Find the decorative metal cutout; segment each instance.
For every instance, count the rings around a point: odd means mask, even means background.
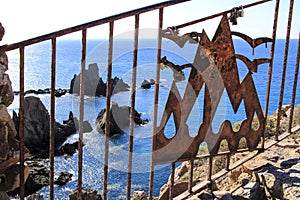
[[[177,65],[167,60],[166,56],[161,59],[161,64],[172,69],[174,74],[174,80],[171,87],[163,115],[157,129],[157,134],[153,136],[153,163],[158,164],[167,163],[189,159],[195,157],[198,151],[199,145],[206,141],[210,154],[214,155],[218,152],[221,141],[225,139],[227,141],[230,151],[234,152],[238,149],[238,145],[241,138],[245,138],[249,149],[256,148],[263,133],[265,121],[252,76],[252,73],[257,72],[258,65],[271,62],[265,58],[250,60],[246,57],[242,55],[235,54],[232,35],[238,36],[244,39],[251,45],[249,37],[243,34],[235,32],[231,32],[227,16],[224,15],[220,23],[211,42],[204,30],[200,33],[195,32],[189,33],[179,36],[177,31],[173,29],[169,29],[163,32],[163,37],[174,41],[179,47],[183,47],[186,42],[198,44],[198,48],[193,63],[182,65]],[[213,134],[212,127],[212,121],[225,88],[233,109],[236,114],[243,99],[246,113],[246,118],[242,123],[238,132],[233,131],[231,122],[228,120],[223,121],[218,132]],[[201,89],[204,89],[204,102],[203,121],[199,126],[197,135],[194,137],[190,137],[187,120],[199,95]],[[182,70],[186,68],[191,68],[186,89],[182,98],[175,83],[185,79],[185,75]],[[173,115],[176,132],[172,138],[167,138],[164,133],[166,125]],[[240,83],[236,59],[242,60],[248,68],[248,73]],[[260,44],[273,41],[268,38],[255,39],[252,47],[254,48]],[[252,130],[251,126],[255,113],[260,123],[258,129]]]

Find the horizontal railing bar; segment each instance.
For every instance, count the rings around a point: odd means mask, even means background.
[[[110,22],[114,21],[128,17],[135,16],[135,15],[147,12],[177,4],[189,1],[192,1],[190,0],[174,0],[170,1],[166,1],[161,3],[155,4],[137,9],[136,9],[118,14],[107,17],[93,21],[79,25],[64,29],[54,32],[40,36],[30,39],[15,43],[7,45],[0,46],[0,50],[4,48],[5,51],[9,51],[22,47],[48,40],[65,35],[76,32],[81,30],[86,29],[100,25]]]
[[[182,25],[174,26],[178,29],[188,26],[198,23],[211,19],[221,16],[223,16],[225,14],[232,12],[232,9],[225,11],[209,16],[199,19],[185,23],[181,24]],[[264,3],[271,1],[273,0],[263,0],[261,1],[256,2],[249,4],[248,4],[244,6],[243,5],[243,9],[258,5]]]

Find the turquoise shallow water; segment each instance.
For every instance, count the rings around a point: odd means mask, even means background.
[[[149,124],[135,128],[134,145],[132,190],[148,190],[151,143],[154,88],[145,91],[139,87],[144,79],[155,78],[156,40],[141,40],[139,44],[136,98],[136,109],[143,114],[143,117],[150,120]],[[122,199],[126,193],[128,130],[124,130],[125,134],[114,137],[110,139],[108,195],[109,199]],[[50,64],[51,60],[50,41],[26,48],[25,73],[25,90],[34,89],[44,89],[50,87]],[[101,193],[103,182],[103,171],[104,137],[95,130],[84,135],[84,144],[83,181],[83,186],[95,189]],[[70,81],[80,70],[81,40],[59,40],[57,44],[57,76],[56,88],[69,88]],[[119,40],[114,43],[113,76],[118,76],[131,85],[132,52],[133,42],[129,40]],[[57,176],[61,171],[67,171],[74,174],[72,181],[61,187],[55,186],[55,199],[65,199],[76,186],[77,182],[77,154],[70,158],[62,157],[55,157],[55,168]],[[273,113],[278,106],[285,40],[277,40],[272,86],[269,108],[269,114]],[[103,40],[88,40],[87,65],[96,62],[99,68],[99,74],[105,81],[106,77],[107,55],[107,42]],[[168,59],[177,64],[192,62],[194,57],[196,46],[189,45],[181,49],[169,41],[164,41],[162,55],[166,55]],[[245,109],[242,103],[238,112],[234,114],[228,98],[225,93],[216,114],[216,119],[213,123],[216,130],[224,119],[229,119],[233,122],[239,121],[245,118]],[[69,111],[73,111],[78,117],[79,101],[79,96],[68,94],[56,99],[56,119],[60,122],[68,118]],[[294,76],[297,40],[292,40],[288,62],[286,84],[283,104],[289,104],[291,100],[292,85]],[[96,98],[86,97],[84,118],[93,125],[98,112],[105,107],[105,97]],[[253,74],[254,79],[263,111],[265,106],[265,94],[267,85],[268,65],[259,65],[258,72]],[[159,120],[170,89],[172,78],[172,73],[170,69],[161,70],[159,105]],[[264,57],[268,58],[270,45],[266,49],[263,44],[254,51],[256,55],[252,56],[252,49],[244,42],[240,40],[234,40],[236,53],[245,55],[250,59]],[[195,134],[202,120],[203,92],[201,92],[188,121],[191,134]],[[19,76],[18,65],[18,51],[8,52],[9,60],[9,74],[15,91],[19,90],[18,82]],[[170,170],[169,165],[155,167],[155,180],[154,195],[158,196],[160,187],[167,182]],[[120,105],[130,105],[130,92],[123,92],[112,96],[112,101],[116,101]],[[166,134],[170,138],[174,132],[174,127],[172,121],[167,125]],[[49,110],[50,95],[38,95]],[[239,61],[240,80],[244,77],[247,71],[245,66]],[[182,96],[186,82],[176,83]],[[9,107],[10,111],[18,109],[18,95],[14,103]],[[66,142],[73,142],[78,139],[78,135],[74,134]],[[49,190],[46,186],[40,191],[47,198]],[[300,87],[297,91],[296,103],[300,104]],[[185,74],[189,74],[189,70],[184,70]]]

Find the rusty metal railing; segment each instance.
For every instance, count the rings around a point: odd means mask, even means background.
[[[221,152],[212,151],[209,154],[193,156],[188,156],[177,159],[176,162],[189,161],[191,166],[189,174],[188,187],[187,191],[175,197],[178,200],[187,198],[190,195],[198,192],[208,187],[212,190],[212,183],[232,170],[243,164],[287,137],[292,133],[299,130],[300,126],[292,127],[293,116],[296,96],[296,92],[299,68],[300,42],[298,45],[298,52],[296,62],[292,95],[291,100],[291,107],[289,119],[288,131],[282,134],[280,131],[280,124],[282,115],[281,111],[285,86],[287,64],[289,49],[290,35],[292,24],[293,9],[294,1],[290,0],[290,6],[288,16],[287,33],[285,47],[283,68],[278,110],[276,122],[276,127],[275,140],[265,144],[266,134],[266,123],[268,115],[268,111],[270,99],[270,93],[274,60],[277,25],[280,1],[277,0],[275,6],[272,40],[272,44],[270,52],[269,67],[265,106],[264,117],[260,123],[264,123],[262,138],[260,147],[256,147],[252,149],[252,153],[235,163],[230,164],[230,156],[234,153],[245,152],[249,152],[249,149],[238,149]],[[195,160],[200,160],[203,159],[208,159],[207,180],[193,186],[193,168]],[[226,168],[215,174],[212,174],[213,163],[213,159],[219,156],[226,156],[227,161]],[[179,25],[174,27],[173,30],[208,20],[231,12],[233,10],[229,10],[217,14],[196,20]],[[169,199],[173,199],[174,173],[175,172],[174,163],[170,161],[172,165],[169,186]],[[182,46],[184,42],[181,42],[186,40],[193,41],[190,38],[185,40],[184,36],[181,38],[170,35],[166,35],[166,37],[178,42],[177,44]],[[163,145],[158,142],[164,142],[160,136],[156,138],[159,148],[166,148],[165,145],[171,143],[175,136]],[[254,6],[268,1],[260,1],[243,7],[245,8]],[[188,37],[195,37],[195,33],[191,33]],[[200,42],[203,35],[198,33],[198,37],[200,37]],[[158,160],[157,163],[164,162],[163,160]],[[240,35],[242,34],[231,33],[235,35]],[[197,37],[195,44],[199,41]],[[173,156],[170,152],[168,156]],[[185,68],[187,66],[182,66],[180,67]],[[173,114],[177,114],[175,110]],[[153,149],[158,151],[158,148]],[[300,34],[298,39],[300,41]]]
[[[300,34],[299,38],[298,51],[295,70],[290,114],[288,131],[283,134],[279,134],[280,118],[280,112],[282,108],[282,103],[285,85],[285,78],[287,64],[290,34],[290,29],[292,25],[292,17],[294,0],[290,1],[289,17],[288,21],[286,43],[281,86],[276,129],[276,140],[265,144],[266,130],[266,122],[269,106],[274,56],[279,8],[280,1],[277,0],[275,5],[271,52],[270,51],[268,79],[263,124],[264,125],[261,137],[261,147],[256,146],[251,149],[252,153],[238,162],[231,164],[230,157],[233,153],[244,152],[248,152],[250,149],[236,149],[223,152],[210,152],[209,154],[192,156],[185,157],[181,157],[176,160],[168,161],[157,161],[154,154],[156,142],[156,137],[158,133],[158,113],[160,68],[162,53],[162,45],[163,31],[158,31],[156,59],[156,71],[155,92],[153,101],[154,105],[154,112],[152,135],[152,151],[150,161],[150,172],[148,193],[149,199],[153,199],[154,170],[155,166],[165,162],[171,164],[171,179],[169,187],[169,199],[183,199],[196,192],[208,187],[212,187],[212,182],[251,159],[260,153],[274,145],[288,136],[299,127],[292,127],[293,114],[296,96],[300,54]],[[80,31],[82,34],[81,39],[82,43],[81,60],[81,76],[80,83],[84,83],[85,79],[85,66],[87,42],[87,33],[90,28],[105,24],[109,24],[109,36],[106,96],[106,111],[110,110],[111,100],[111,83],[113,63],[113,52],[114,22],[120,19],[126,18],[134,16],[135,20],[134,48],[133,53],[130,102],[131,109],[129,133],[128,156],[126,197],[127,200],[131,198],[133,146],[134,138],[134,127],[135,93],[137,74],[137,67],[140,15],[155,10],[159,10],[158,23],[158,30],[163,29],[163,12],[165,7],[188,1],[190,0],[174,0],[153,5],[112,16],[62,30],[51,33],[31,39],[0,47],[7,52],[12,50],[19,49],[20,55],[20,90],[19,97],[20,106],[19,110],[20,120],[19,134],[20,142],[20,199],[25,199],[24,168],[24,95],[24,80],[25,58],[25,51],[28,46],[45,41],[51,40],[52,53],[51,66],[51,91],[50,114],[50,152],[49,156],[50,162],[50,200],[54,199],[54,145],[55,103],[56,67],[56,41],[59,37]],[[84,86],[84,84],[80,84],[80,103],[78,157],[78,199],[82,199],[83,155]],[[188,187],[187,191],[174,198],[174,182],[175,164],[183,161],[189,161],[191,166],[189,173]],[[109,156],[110,112],[106,112],[105,135],[104,172],[103,192],[102,195],[103,199],[107,199],[108,187],[108,164]],[[209,166],[207,180],[193,186],[194,174],[193,168],[195,160],[208,159]],[[226,156],[227,160],[227,165],[225,169],[216,174],[212,174],[213,159],[218,156]],[[223,12],[176,26],[176,29],[182,28],[214,18],[227,15],[233,11],[231,9]],[[269,0],[264,0],[243,6],[244,9],[271,1]]]
[[[97,20],[51,33],[27,40],[0,47],[6,52],[19,49],[20,53],[20,92],[19,96],[20,106],[19,110],[20,122],[19,130],[20,134],[20,199],[25,199],[24,168],[24,95],[24,80],[25,58],[25,48],[31,45],[45,41],[51,40],[52,51],[51,72],[51,85],[50,120],[50,169],[50,199],[54,199],[54,135],[55,113],[55,99],[56,67],[56,39],[59,37],[80,31],[82,32],[81,72],[81,78],[80,82],[83,83],[85,78],[84,73],[85,68],[87,32],[89,28],[105,24],[109,24],[109,43],[107,75],[107,96],[106,106],[107,110],[110,110],[110,95],[111,82],[113,42],[114,22],[117,20],[130,17],[135,15],[135,32],[133,66],[134,71],[132,81],[132,87],[135,88],[138,47],[139,17],[141,14],[159,9],[161,17],[163,12],[163,8],[185,2],[190,0],[176,0],[172,1],[168,1],[149,6]],[[82,198],[81,194],[82,186],[82,171],[83,149],[83,134],[84,92],[84,84],[80,84],[80,112],[79,121],[78,166],[78,199]],[[109,140],[108,141],[109,131],[109,126],[110,112],[106,112],[106,129],[104,165],[104,174],[103,199],[107,199],[108,162]],[[130,199],[131,187],[132,154],[133,138],[133,125],[130,125],[129,159],[128,172],[127,195],[127,199]],[[131,107],[134,111],[135,100],[134,102],[134,91],[132,88],[132,98]],[[133,119],[133,115],[131,115],[131,119]]]

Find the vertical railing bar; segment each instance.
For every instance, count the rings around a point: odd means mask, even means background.
[[[19,125],[19,129],[20,149],[20,199],[23,200],[24,200],[25,196],[25,178],[24,171],[25,167],[24,164],[25,160],[24,156],[25,152],[24,145],[25,145],[24,138],[24,95],[24,71],[25,63],[24,65],[25,59],[25,55],[24,54],[25,50],[24,47],[20,47],[19,51],[20,53],[20,91],[19,98],[20,96],[19,102],[20,100],[19,116],[20,120]]]
[[[107,198],[107,193],[108,173],[108,158],[109,144],[110,124],[110,115],[111,105],[110,107],[111,101],[111,83],[112,71],[113,43],[114,22],[114,21],[109,22],[109,40],[108,59],[108,68],[107,73],[106,92],[106,112],[105,131],[105,145],[104,164],[104,174],[103,193],[103,199],[106,200]]]
[[[171,175],[170,179],[169,192],[169,200],[172,200],[174,195],[174,184],[175,168],[175,162],[172,162],[171,167]]]
[[[273,30],[272,37],[272,42],[270,56],[270,61],[268,75],[268,82],[266,94],[265,109],[264,115],[265,119],[265,124],[263,133],[262,144],[262,149],[264,149],[265,143],[267,121],[267,119],[269,107],[270,92],[271,86],[273,69],[274,61],[275,50],[276,38],[277,31],[278,17],[279,10],[280,0],[277,0],[276,2],[274,14]]]
[[[86,58],[86,46],[87,30],[83,28],[82,33],[82,43],[81,62],[81,67],[80,86],[80,101],[79,120],[79,126],[78,124],[79,132],[78,152],[78,190],[77,199],[81,200],[82,198],[82,182],[83,176],[82,172],[83,152],[83,131],[84,111],[84,96],[85,86],[84,88],[85,82],[85,78]]]
[[[158,35],[157,47],[156,64],[156,75],[155,88],[154,99],[153,118],[152,137],[152,147],[150,164],[150,168],[149,187],[149,193],[148,191],[149,200],[153,200],[153,192],[154,172],[154,165],[153,160],[154,142],[156,133],[157,125],[158,106],[159,90],[160,70],[161,49],[162,47],[162,35],[161,31],[163,26],[163,8],[159,8],[159,16]]]
[[[209,167],[208,172],[207,179],[209,182],[208,186],[210,190],[211,193],[212,191],[212,176],[213,162],[213,157],[214,156],[210,155],[209,160]]]
[[[230,154],[227,154],[226,157],[226,170],[229,170],[230,166]]]
[[[55,134],[54,130],[55,126],[55,95],[56,75],[56,38],[51,39],[52,49],[51,68],[51,96],[50,115],[50,147],[49,152],[50,170],[49,174],[50,184],[50,200],[53,200],[54,198],[54,148]]]
[[[135,111],[135,106],[136,90],[136,86],[137,66],[138,44],[139,30],[139,15],[135,15],[135,30],[134,41],[133,60],[132,72],[131,95],[131,99],[130,118],[130,129],[129,138],[128,157],[128,168],[127,183],[127,187],[126,200],[130,200],[131,192],[131,187],[132,171],[132,167],[133,147],[133,140],[135,121],[134,123]]]
[[[188,190],[191,194],[192,193],[193,181],[193,175],[194,163],[194,159],[191,159],[190,162],[190,166],[189,177]]]
[[[294,76],[294,80],[292,94],[291,106],[290,113],[289,123],[288,132],[292,133],[291,132],[293,120],[294,110],[295,102],[297,87],[298,78],[299,70],[300,54],[300,31],[299,33],[298,46],[298,50],[297,54],[295,70]]]
[[[288,21],[287,30],[286,41],[284,59],[282,75],[282,79],[280,92],[280,96],[278,110],[277,117],[276,132],[275,139],[278,140],[279,130],[280,126],[281,112],[283,101],[284,90],[285,84],[286,74],[287,64],[289,49],[290,36],[292,20],[293,10],[294,0],[290,0],[290,4]]]

